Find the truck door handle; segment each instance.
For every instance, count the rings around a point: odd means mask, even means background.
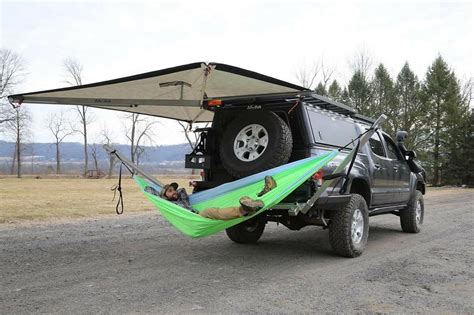
[[[378,164],[374,164],[374,168],[377,170],[380,170],[381,168],[382,167]]]
[[[396,166],[394,166],[393,169],[395,172],[398,172],[398,167]]]

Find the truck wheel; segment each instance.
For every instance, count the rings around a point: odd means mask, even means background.
[[[400,220],[401,226],[403,231],[407,233],[416,233],[420,232],[424,217],[424,201],[423,196],[421,192],[417,190],[414,197],[410,201],[407,207],[400,211]]]
[[[345,205],[343,209],[336,211],[331,219],[329,227],[329,237],[330,243],[334,251],[340,255],[346,257],[356,257],[362,254],[367,242],[369,229],[368,207],[364,198],[358,194],[353,194],[349,202]]]
[[[226,229],[226,233],[229,238],[234,242],[243,244],[250,243],[256,243],[260,238],[264,231],[266,223],[257,217],[256,218],[245,221],[241,223],[230,228]]]
[[[282,165],[288,162],[291,154],[293,142],[291,132],[288,126],[279,116],[272,112],[266,111],[261,111],[257,112],[249,112],[239,116],[233,120],[225,131],[222,138],[220,146],[220,158],[225,169],[234,177],[240,178]]]

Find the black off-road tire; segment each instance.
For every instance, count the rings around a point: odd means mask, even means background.
[[[415,194],[411,199],[407,207],[400,211],[400,222],[403,232],[410,233],[419,233],[421,229],[421,225],[423,224],[424,214],[424,203],[423,194],[417,190]],[[417,219],[417,209],[418,203],[421,208],[421,215],[419,219]]]
[[[233,241],[237,243],[244,244],[255,243],[259,240],[263,233],[265,228],[266,222],[257,216],[257,217],[243,222],[230,228],[226,229],[226,233],[229,238]]]
[[[360,256],[365,248],[368,239],[369,225],[368,208],[365,200],[360,194],[352,194],[350,201],[341,209],[335,211],[330,221],[329,230],[329,237],[330,243],[334,251],[338,254],[345,257],[351,257],[349,258]],[[357,208],[359,209],[364,223],[361,238],[359,242],[355,242],[352,237],[352,224],[354,220],[354,214]]]
[[[234,177],[240,178],[279,166],[287,163],[291,155],[293,144],[292,134],[288,126],[279,116],[272,112],[268,111],[253,111],[240,115],[233,120],[224,132],[220,145],[220,159],[225,169]],[[268,143],[261,156],[252,161],[243,161],[238,158],[234,152],[234,143],[237,136],[243,128],[252,124],[258,124],[264,127],[268,133]]]

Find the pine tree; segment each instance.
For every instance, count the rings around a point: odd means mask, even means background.
[[[446,63],[440,55],[428,69],[423,87],[423,98],[426,108],[427,119],[431,133],[427,140],[431,143],[432,152],[433,185],[438,186],[442,184],[443,180],[441,172],[442,165],[449,165],[454,162],[449,160],[449,155],[455,155],[456,146],[459,145],[460,137],[458,126],[462,120],[466,113],[460,92],[460,88],[454,73],[450,69]],[[444,167],[445,175],[450,176]]]
[[[395,126],[396,130],[402,130],[407,131],[409,136],[406,141],[406,147],[415,150],[419,148],[422,149],[425,141],[429,132],[427,129],[426,115],[425,114],[426,109],[421,99],[421,86],[417,77],[410,68],[408,62],[406,62],[400,72],[399,72],[395,86],[395,91],[398,104],[398,110],[396,113],[397,117]]]
[[[394,136],[398,119],[397,112],[398,108],[395,93],[394,83],[387,70],[381,63],[376,69],[374,73],[374,77],[370,85],[371,89],[371,101],[369,105],[368,112],[369,116],[374,117],[378,117],[382,114],[386,114],[388,116],[388,120],[384,126],[385,131]]]
[[[315,90],[315,93],[322,96],[327,96],[327,92],[325,88],[325,87],[321,81],[317,86]]]
[[[364,74],[360,70],[356,70],[353,75],[349,82],[347,90],[349,99],[349,105],[353,106],[360,114],[370,116],[369,108],[369,104],[371,99],[371,92],[370,85]]]
[[[349,95],[349,93],[347,87],[344,87],[343,91],[342,91],[340,100],[339,101],[344,104],[354,107],[351,102]]]
[[[332,99],[337,101],[341,101],[342,95],[342,93],[341,88],[336,80],[334,80],[329,87],[328,92],[328,97]]]

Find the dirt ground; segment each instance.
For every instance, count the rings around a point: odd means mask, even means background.
[[[29,223],[0,223],[0,313],[194,313],[199,314],[222,313],[383,313],[470,314],[474,313],[473,226],[474,190],[451,188],[447,189],[430,189],[426,197],[425,226],[420,234],[402,234],[397,217],[391,215],[371,217],[368,245],[363,255],[355,259],[342,258],[334,255],[329,245],[327,231],[314,227],[308,227],[298,232],[290,231],[280,225],[269,224],[260,242],[252,246],[234,244],[222,233],[203,239],[190,239],[180,234],[158,215],[152,212],[129,212],[121,216],[80,219],[67,219]]]

